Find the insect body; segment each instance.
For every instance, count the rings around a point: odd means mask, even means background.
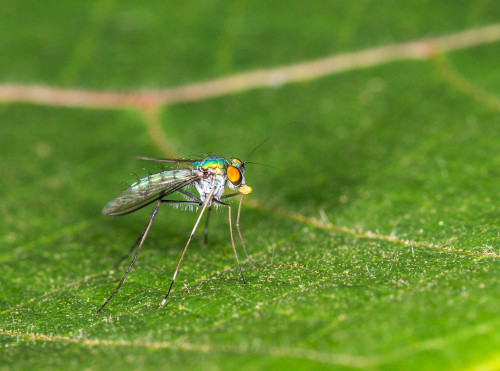
[[[231,206],[221,200],[240,195],[236,226],[247,258],[253,264],[247,252],[239,226],[240,214],[243,196],[250,193],[253,189],[245,183],[244,172],[245,163],[235,158],[228,161],[222,157],[211,156],[201,160],[192,160],[182,159],[178,160],[143,158],[139,159],[151,161],[176,163],[178,167],[189,164],[189,168],[164,171],[139,180],[133,184],[119,196],[107,204],[102,211],[104,215],[115,216],[128,214],[155,202],[156,205],[144,230],[125,257],[122,260],[131,254],[133,250],[137,248],[136,253],[116,289],[98,311],[98,314],[117,293],[135,262],[161,204],[177,204],[197,206],[202,208],[180,257],[168,291],[160,305],[163,306],[169,296],[182,260],[192,238],[205,211],[208,207],[206,223],[207,228],[209,213],[213,206],[224,206],[228,208],[230,236],[233,249],[237,262],[242,280],[245,283],[235,246],[232,227]],[[165,199],[176,192],[184,195],[188,199],[184,201]],[[191,186],[197,190],[199,197],[185,190]],[[224,195],[226,185],[236,192]]]

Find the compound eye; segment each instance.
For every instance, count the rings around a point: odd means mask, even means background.
[[[233,166],[229,166],[227,169],[227,176],[230,181],[235,185],[239,185],[240,184],[242,180],[242,176],[240,170],[237,168]]]

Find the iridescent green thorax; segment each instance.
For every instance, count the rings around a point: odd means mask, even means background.
[[[220,174],[221,170],[226,170],[229,165],[229,162],[225,159],[221,157],[210,157],[201,161],[197,161],[193,164],[193,168],[200,170],[206,170],[210,169],[214,170],[216,174]]]

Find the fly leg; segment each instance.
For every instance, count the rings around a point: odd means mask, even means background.
[[[197,197],[193,195],[188,192],[181,190],[177,190],[180,192],[195,200],[197,202],[185,201],[179,201],[165,200],[161,201],[164,203],[181,204],[186,204],[190,205],[201,206],[202,204],[201,200]],[[116,269],[123,261],[129,257],[131,253],[135,250],[139,244],[142,238],[142,234],[141,234],[132,246],[128,252],[113,265],[112,270]],[[208,222],[207,220],[207,224],[208,226]]]
[[[129,251],[116,262],[112,267],[112,271],[116,269],[123,261],[129,257],[131,253],[135,250],[141,241],[143,236],[142,234],[141,234],[132,246]]]
[[[212,210],[212,206],[209,206],[208,210],[207,211],[207,216],[206,216],[204,232],[203,248],[206,248],[208,240],[208,230],[209,218]]]
[[[241,210],[243,198],[243,193],[240,198],[240,200],[237,214],[236,227],[241,241],[243,246],[244,251],[249,261],[255,269],[256,265],[255,264],[250,257],[247,251],[245,243],[241,232],[239,223],[240,219]]]
[[[239,193],[232,193],[234,194],[230,194],[222,196],[221,199],[228,198],[240,195],[240,200],[237,215],[236,225],[239,236],[243,246],[244,251],[247,257],[247,258],[254,268],[256,267],[255,263],[253,262],[248,253],[246,247],[240,228],[239,224],[241,212],[243,196],[243,194]],[[221,203],[225,206],[227,204]]]
[[[175,271],[169,288],[167,293],[161,303],[159,307],[163,307],[172,289],[177,274],[181,263],[187,249],[191,240],[206,209],[208,205],[212,200],[213,195],[217,187],[214,187],[210,193],[206,200],[203,204],[203,207],[200,213],[191,233],[186,244],[179,260]]]
[[[204,233],[203,248],[206,248],[208,240],[208,230],[209,218],[212,210],[212,206],[209,206],[207,211],[207,215],[206,217]],[[181,189],[177,190],[179,192],[194,200],[198,202],[200,206],[203,204],[201,200],[196,196],[188,192]]]
[[[230,231],[230,235],[233,249],[237,263],[243,283],[246,284],[246,282],[242,272],[242,270],[237,253],[234,241],[232,225],[231,209],[231,205],[228,204],[220,201],[214,200],[215,203],[228,207],[229,227]]]
[[[197,202],[200,207],[203,203],[200,198],[182,189],[178,189],[177,192],[179,192],[183,194],[189,198]]]
[[[119,290],[121,286],[126,278],[133,265],[134,265],[142,247],[146,237],[162,203],[179,204],[187,204],[191,205],[200,206],[200,203],[192,201],[161,200],[159,200],[156,205],[146,226],[142,233],[133,245],[127,254],[118,261],[115,265],[116,266],[130,255],[133,250],[137,247],[137,250],[130,264],[125,273],[114,292],[100,308],[97,312],[98,315],[102,310],[112,299]]]
[[[137,244],[138,248],[130,264],[115,290],[112,294],[100,308],[97,312],[98,315],[102,310],[112,299],[119,290],[124,281],[135,262],[140,252],[146,237],[155,218],[162,202],[163,201],[159,200],[156,205],[155,209],[154,209],[146,226],[139,238],[130,250],[128,256]]]
[[[139,244],[142,238],[142,233],[132,246],[128,252],[113,265],[112,270],[113,270],[118,266],[126,259],[127,259]],[[185,204],[190,205],[201,206],[201,202],[181,201],[166,200],[162,200],[162,203],[179,204]],[[205,233],[205,238],[206,240],[207,231]],[[206,224],[208,225],[208,219]],[[209,208],[209,212],[210,210],[212,208]]]

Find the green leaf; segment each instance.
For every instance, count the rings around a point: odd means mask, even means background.
[[[359,2],[349,3],[191,2],[82,1],[50,2],[19,1],[2,4],[0,43],[0,196],[0,290],[0,369],[462,369],[500,368],[500,223],[499,37],[499,5],[494,2]],[[99,316],[95,313],[114,290],[128,263],[110,271],[140,235],[154,207],[115,219],[102,216],[101,208],[138,177],[159,170],[154,164],[135,161],[135,156],[188,157],[202,153],[218,153],[247,160],[245,179],[254,191],[244,199],[240,225],[249,251],[258,268],[251,268],[236,237],[246,285],[240,279],[230,242],[226,209],[211,215],[208,246],[204,249],[201,225],[186,253],[166,306],[159,308],[198,213],[162,206],[135,265],[118,293]],[[311,60],[337,57],[323,73]],[[186,90],[147,90],[170,88],[197,83]],[[339,54],[349,62],[339,68]]]

